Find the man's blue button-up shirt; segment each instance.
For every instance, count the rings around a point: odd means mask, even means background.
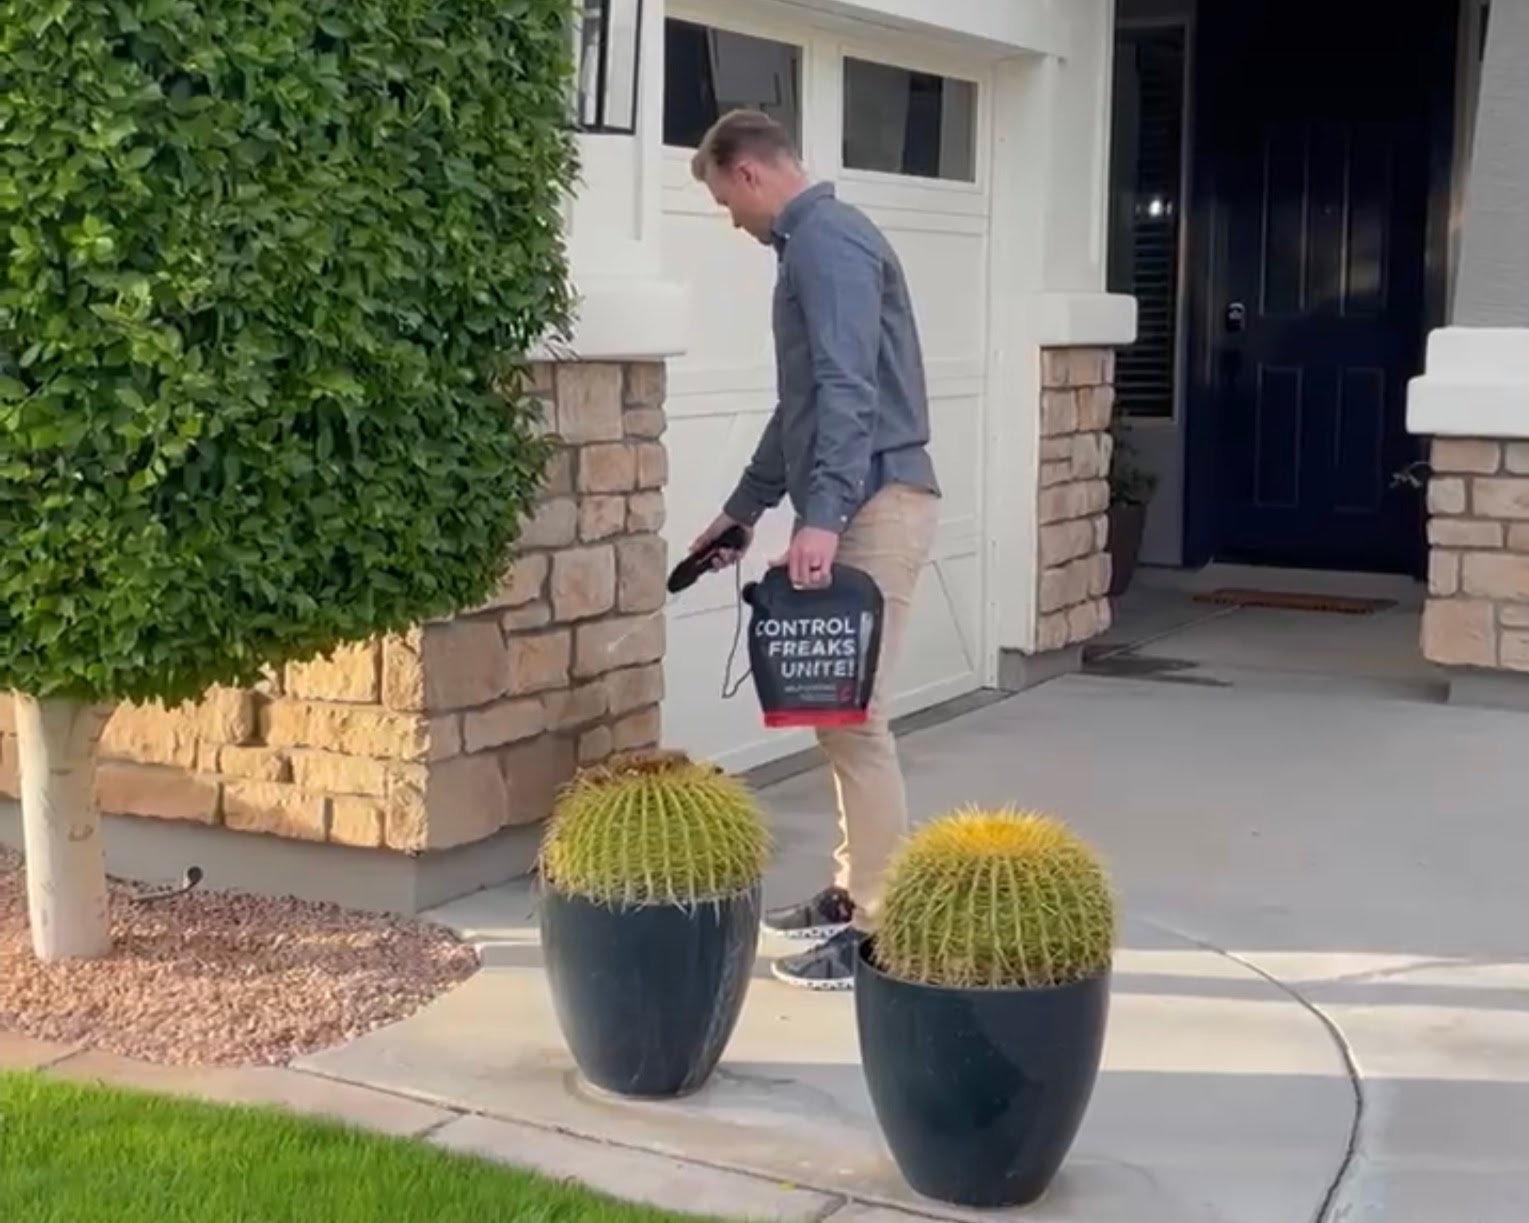
[[[859,508],[886,484],[901,483],[940,493],[928,447],[930,429],[925,373],[908,287],[898,258],[883,234],[860,210],[837,199],[830,183],[808,187],[782,210],[773,227],[779,268],[773,303],[778,402],[742,478],[723,509],[730,517],[750,525],[788,494],[800,524],[841,532]]]

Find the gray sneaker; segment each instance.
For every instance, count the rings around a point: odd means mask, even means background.
[[[865,934],[852,927],[847,927],[808,951],[779,959],[772,964],[772,973],[778,980],[794,986],[821,991],[852,990],[854,985],[855,961]]]
[[[763,914],[762,925],[767,932],[784,938],[816,941],[828,938],[847,928],[853,920],[855,907],[852,899],[844,889],[834,886],[823,890],[805,902],[768,910]]]

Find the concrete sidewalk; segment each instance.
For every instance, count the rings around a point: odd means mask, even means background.
[[[972,801],[1036,806],[1067,816],[1108,855],[1128,907],[1103,1077],[1073,1156],[1046,1201],[1018,1215],[1058,1223],[1284,1223],[1314,1219],[1518,1223],[1529,1214],[1529,908],[1521,875],[1529,850],[1523,716],[1322,692],[1184,686],[1071,677],[904,740],[913,808],[923,816]],[[468,898],[435,914],[483,943],[488,968],[464,987],[411,1020],[303,1062],[305,1070],[481,1114],[440,1139],[512,1160],[538,1161],[527,1133],[583,1136],[628,1164],[641,1151],[679,1162],[643,1181],[645,1200],[756,1217],[874,1221],[967,1215],[915,1197],[901,1182],[877,1134],[858,1068],[851,997],[799,993],[769,979],[762,961],[742,1022],[714,1085],[691,1100],[661,1105],[615,1102],[580,1087],[551,1015],[526,888],[505,888]],[[827,777],[814,772],[768,789],[781,849],[766,889],[771,903],[819,885],[832,841]],[[594,1157],[572,1161],[592,1183],[631,1194],[630,1168],[605,1175]],[[705,1166],[748,1178],[702,1196],[695,1189]]]
[[[299,1064],[306,1069],[503,1119],[750,1174],[764,1186],[786,1184],[810,1190],[757,1193],[750,1218],[821,1219],[848,1201],[963,1219],[968,1214],[921,1200],[906,1188],[884,1152],[861,1078],[851,997],[795,991],[760,973],[716,1081],[694,1098],[662,1104],[620,1102],[584,1088],[574,1074],[553,1017],[532,930],[529,902],[500,896],[455,915],[487,941],[490,967],[424,1014]],[[1339,1051],[1311,1014],[1250,970],[1140,925],[1130,930],[1101,1084],[1072,1162],[1045,1202],[1025,1217],[1093,1223],[1191,1223],[1228,1218],[1268,1221],[1310,1218],[1342,1160],[1354,1101]],[[521,1154],[522,1134],[485,1120],[473,1127],[474,1150],[512,1160]],[[674,1208],[694,1207],[691,1187],[679,1184],[654,1202]],[[733,1187],[706,1208],[744,1214]]]
[[[1519,1223],[1529,1216],[1529,850],[1529,718],[1274,683],[1205,687],[1074,676],[904,739],[913,809],[921,817],[971,802],[1017,803],[1066,816],[1107,855],[1127,905],[1103,1074],[1073,1155],[1046,1200],[1012,1217],[1055,1223]],[[713,1084],[687,1101],[644,1105],[602,1097],[580,1085],[552,1016],[527,888],[480,892],[435,913],[482,945],[485,969],[415,1017],[282,1071],[186,1073],[0,1040],[0,1061],[51,1063],[53,1070],[235,1099],[267,1098],[572,1178],[634,1201],[737,1218],[907,1223],[911,1217],[986,1218],[917,1198],[902,1182],[882,1145],[859,1071],[851,996],[798,992],[772,980],[762,957],[740,1027]],[[780,840],[766,902],[796,897],[822,883],[834,834],[827,776],[816,771],[767,789]]]

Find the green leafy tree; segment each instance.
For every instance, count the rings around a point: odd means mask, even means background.
[[[96,746],[110,702],[156,698],[175,705],[217,684],[250,684],[267,668],[483,601],[509,562],[548,455],[520,373],[531,346],[566,334],[570,310],[561,210],[577,169],[567,103],[573,71],[569,0],[4,0],[0,29],[0,690],[16,689],[34,949],[46,959],[107,951],[103,855],[91,796]]]

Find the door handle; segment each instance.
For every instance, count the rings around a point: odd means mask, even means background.
[[[1246,305],[1242,302],[1237,301],[1227,304],[1224,321],[1225,329],[1228,333],[1239,333],[1244,331],[1246,327]]]

